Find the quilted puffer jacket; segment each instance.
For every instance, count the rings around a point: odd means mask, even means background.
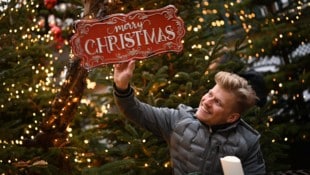
[[[258,132],[245,123],[242,119],[232,124],[213,127],[206,126],[195,117],[195,113],[196,109],[183,105],[179,105],[177,109],[163,108],[154,107],[142,102],[135,98],[131,87],[126,91],[120,92],[114,86],[114,95],[115,101],[122,113],[130,120],[164,139],[168,143],[173,171],[175,175],[197,174],[210,175],[219,175],[223,174],[222,168],[220,162],[221,157],[234,155],[240,158],[245,175],[265,174],[265,164],[261,153],[259,141],[260,136]]]

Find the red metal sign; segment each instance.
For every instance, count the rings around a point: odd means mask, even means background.
[[[181,52],[183,48],[182,39],[185,34],[184,22],[181,18],[176,16],[177,9],[173,5],[169,5],[163,8],[155,10],[135,11],[125,14],[117,14],[111,15],[103,19],[89,20],[81,20],[76,23],[76,32],[71,40],[72,50],[75,55],[82,58],[82,66],[89,69],[105,64],[125,62],[134,59],[144,59],[161,53],[170,52]]]

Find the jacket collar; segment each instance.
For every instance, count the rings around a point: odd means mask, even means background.
[[[240,119],[234,122],[235,123],[230,123],[218,125],[211,126],[207,126],[211,132],[215,132],[220,131],[220,132],[229,130],[233,128],[237,128],[236,127],[240,121]]]
[[[233,128],[236,128],[238,124],[239,124],[242,119],[240,117],[238,120],[233,123],[229,123],[218,125],[211,126],[207,125],[202,122],[199,123],[201,123],[208,128],[211,133],[218,131],[220,131],[220,132],[229,130]],[[190,110],[194,117],[195,118],[198,120],[198,119],[195,115],[195,114],[197,110],[197,108],[193,109],[191,107],[191,110]]]

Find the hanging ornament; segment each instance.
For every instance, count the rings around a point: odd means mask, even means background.
[[[64,40],[62,36],[62,31],[60,27],[56,25],[52,25],[50,30],[56,44],[56,48],[59,49],[63,46]]]
[[[55,7],[54,6],[57,4],[57,0],[44,0],[44,4],[47,9],[51,9]]]

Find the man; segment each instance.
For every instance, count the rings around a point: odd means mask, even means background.
[[[215,77],[216,85],[203,96],[197,109],[182,104],[176,109],[154,107],[142,102],[135,98],[133,90],[130,86],[130,82],[135,68],[135,62],[131,61],[124,63],[115,65],[114,69],[114,93],[115,101],[121,111],[127,118],[157,135],[161,137],[168,143],[173,171],[175,175],[194,174],[205,174],[212,175],[223,174],[222,168],[220,162],[220,158],[226,156],[237,156],[241,161],[243,168],[245,174],[265,174],[265,164],[261,153],[259,141],[260,134],[239,118],[243,113],[254,105],[257,98],[254,91],[246,80],[237,75],[226,72],[218,72]]]

